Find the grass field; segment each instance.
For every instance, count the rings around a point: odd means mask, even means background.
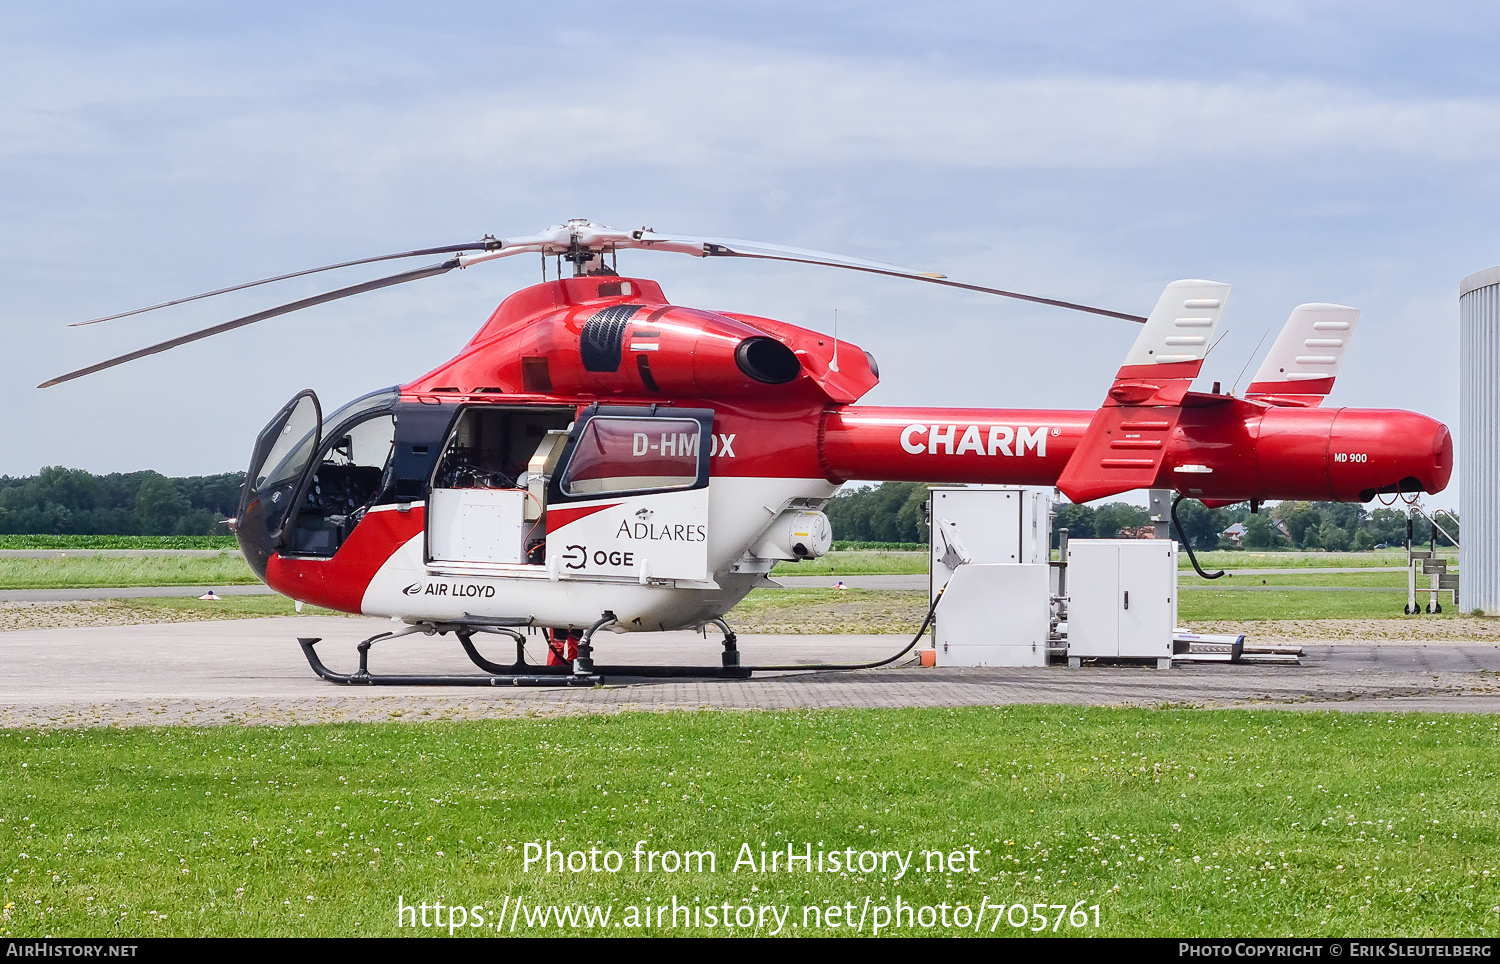
[[[1179,593],[1179,621],[1184,622],[1211,620],[1256,620],[1382,618],[1401,618],[1406,599],[1404,594],[1388,590],[1363,592],[1263,591],[1233,591],[1193,590]],[[1423,615],[1423,619],[1442,619],[1461,615],[1445,602],[1443,614]],[[1419,596],[1419,602],[1425,606],[1426,594]]]
[[[770,589],[755,591],[726,616],[738,633],[914,633],[927,611],[927,592],[896,590]],[[1361,592],[1194,590],[1179,593],[1179,620],[1184,623],[1223,620],[1355,619],[1385,618],[1401,619],[1405,595],[1388,589]],[[1443,614],[1423,615],[1422,619],[1447,619],[1462,615],[1446,605]]]
[[[239,553],[226,551],[217,556],[173,556],[117,557],[87,556],[44,559],[0,558],[0,589],[193,585],[210,586],[254,584],[259,582]]]
[[[778,562],[773,571],[774,576],[850,575],[859,574],[924,574],[928,572],[928,552],[859,550],[861,551],[833,551],[819,558],[794,562]]]
[[[1201,587],[1230,586],[1256,586],[1264,584],[1274,586],[1364,587],[1405,590],[1408,579],[1406,572],[1377,571],[1344,573],[1326,573],[1293,568],[1266,575],[1242,576],[1227,575],[1215,580],[1205,580],[1190,571],[1178,573],[1179,585]],[[1427,586],[1430,577],[1419,576],[1418,586]]]
[[[203,601],[194,596],[93,600],[84,601],[0,604],[0,632],[47,629],[108,626],[298,615],[291,599],[277,595],[251,595],[247,596],[225,596],[217,601]],[[300,615],[343,615],[314,606],[304,606]]]
[[[26,559],[0,558],[0,589],[36,588],[254,584],[257,580],[235,550],[225,550],[220,557],[157,557]],[[819,559],[777,563],[774,576],[890,574],[925,574],[928,570],[928,555],[924,552],[859,550],[831,552]],[[1216,552],[1198,556],[1205,569],[1230,568],[1287,568],[1290,572],[1317,567],[1368,567],[1404,565],[1403,553],[1274,553]],[[1338,581],[1335,576],[1317,575],[1317,585],[1405,585],[1405,574],[1371,574],[1369,583]],[[143,546],[44,546],[27,548],[139,548]],[[1190,567],[1185,554],[1178,555],[1181,568]],[[1193,580],[1199,578],[1189,572],[1183,578]]]
[[[766,589],[754,591],[725,617],[737,633],[813,634],[828,633],[872,634],[915,634],[929,606],[926,591],[884,590]]]
[[[238,544],[234,535],[192,536],[132,536],[110,535],[24,535],[0,534],[0,550],[37,549],[219,549],[238,550]]]
[[[705,906],[784,908],[782,934],[870,933],[883,916],[888,934],[1029,934],[1033,903],[1045,904],[1045,933],[1120,935],[1492,935],[1500,925],[1500,725],[1494,717],[1012,707],[998,709],[648,714],[471,723],[0,732],[0,851],[4,873],[0,930],[5,936],[372,935],[496,931],[524,934],[726,934],[700,914]],[[914,859],[910,870],[786,871],[784,853],[894,851]],[[636,842],[645,853],[712,852],[692,871],[635,870]],[[525,865],[528,846],[548,843],[574,857],[575,872]],[[537,921],[540,907],[580,911],[610,910],[610,925],[593,924]],[[463,906],[464,916],[433,914],[424,930],[411,913],[398,928],[398,904]],[[698,924],[645,921],[638,908],[699,907]],[[771,933],[776,917],[750,913],[732,933]],[[762,850],[783,853],[774,873],[758,866]],[[939,873],[922,854],[956,855]],[[896,899],[915,911],[894,925]]]
[[[1261,552],[1224,550],[1198,553],[1198,559],[1205,569],[1287,569],[1377,567],[1405,567],[1407,558],[1404,551],[1356,552]],[[902,574],[928,573],[929,553],[910,551],[834,551],[814,560],[778,563],[774,571],[777,576],[811,575]],[[1449,560],[1451,566],[1457,563],[1457,549],[1440,549],[1440,556]],[[1191,571],[1191,564],[1185,552],[1179,552],[1179,567]]]
[[[811,634],[914,634],[927,611],[927,593],[920,591],[801,589],[755,590],[726,616],[738,633]],[[293,601],[279,595],[227,596],[216,602],[201,601],[192,596],[51,603],[0,605],[0,631],[294,615]],[[1244,591],[1191,590],[1180,594],[1180,623],[1338,619],[1381,619],[1399,623],[1403,617],[1404,594],[1388,590],[1364,592]],[[1445,604],[1444,614],[1420,616],[1421,620],[1448,620],[1461,615]],[[316,607],[304,607],[303,615],[329,613]]]
[[[1263,552],[1240,550],[1219,550],[1196,553],[1200,563],[1207,570],[1223,568],[1302,568],[1403,567],[1408,564],[1405,549],[1360,552],[1289,551]],[[1457,564],[1458,550],[1452,547],[1439,548],[1439,557],[1447,559],[1452,566]],[[1185,552],[1179,552],[1179,567],[1190,568],[1191,564]]]

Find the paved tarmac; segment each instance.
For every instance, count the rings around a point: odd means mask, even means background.
[[[338,617],[291,617],[0,633],[0,727],[256,724],[282,725],[362,720],[461,719],[671,709],[789,709],[974,706],[1047,703],[1106,706],[1244,707],[1392,712],[1500,712],[1500,646],[1480,643],[1346,643],[1307,646],[1302,666],[1200,664],[1161,669],[1112,666],[1029,668],[920,668],[904,660],[887,668],[846,672],[757,673],[750,681],[610,679],[597,688],[465,688],[336,686],[315,678],[294,641],[300,636],[321,636],[320,655],[337,672],[353,670],[357,640],[393,627],[389,621]],[[910,639],[896,636],[749,636],[739,638],[744,664],[866,661],[894,654]],[[715,665],[720,649],[717,638],[685,633],[622,635],[603,633],[597,639],[596,658],[603,662]],[[414,636],[373,646],[371,664],[376,673],[477,674],[451,637]],[[509,662],[515,644],[496,636],[479,646],[493,661]],[[544,656],[539,637],[532,637],[527,650],[532,661]]]

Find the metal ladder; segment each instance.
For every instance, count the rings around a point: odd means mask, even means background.
[[[1417,602],[1417,593],[1428,592],[1427,613],[1442,613],[1442,608],[1439,598],[1440,592],[1451,591],[1453,608],[1459,608],[1459,573],[1448,571],[1448,561],[1436,555],[1436,534],[1440,532],[1457,547],[1458,543],[1420,504],[1413,504],[1412,510],[1420,514],[1432,524],[1434,535],[1432,548],[1428,550],[1417,550],[1412,547],[1412,519],[1408,518],[1407,552],[1408,556],[1408,594],[1404,614],[1417,614],[1422,611]],[[1429,586],[1419,588],[1417,584],[1418,575],[1430,577]]]

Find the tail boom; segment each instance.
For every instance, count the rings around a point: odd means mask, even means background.
[[[1424,416],[1404,411],[1276,407],[1226,396],[1215,397],[1214,404],[1112,409],[1129,421],[1154,423],[1145,430],[1123,424],[1106,437],[1133,443],[1160,443],[1096,452],[1082,443],[1097,413],[1091,411],[836,407],[825,413],[819,436],[819,456],[827,478],[833,481],[857,480],[1035,485],[1058,485],[1076,458],[1091,460],[1068,474],[1091,481],[1062,488],[1073,501],[1088,501],[1136,488],[1169,488],[1195,498],[1217,501],[1269,500],[1368,501],[1381,492],[1442,491],[1452,475],[1452,439],[1445,425]]]

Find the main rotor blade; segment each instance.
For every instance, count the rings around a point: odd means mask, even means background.
[[[492,250],[499,247],[499,243],[491,238],[477,242],[468,242],[446,246],[418,249],[410,251],[348,261],[336,264],[293,272],[251,282],[223,288],[142,308],[71,324],[69,327],[85,326],[122,318],[160,309],[280,281],[343,268],[405,258],[472,251]]]
[[[443,274],[460,266],[459,260],[454,258],[442,263],[373,280],[303,299],[245,316],[141,349],[52,379],[40,384],[37,388],[46,388],[107,369],[140,358],[277,316],[381,288]]]
[[[702,244],[703,257],[736,257],[820,265],[930,283],[1142,323],[1147,317],[1070,302],[952,280],[941,274],[921,271],[829,253],[737,239],[668,237],[644,230],[632,234],[637,243],[633,247],[665,249],[697,254],[684,246]]]
[[[903,278],[1073,310],[1140,323],[1146,322],[1147,317],[1001,289],[955,281],[939,274],[915,271],[908,269],[817,252],[762,244],[732,246],[709,241],[705,244],[706,257],[723,256],[821,265],[887,276]]]

